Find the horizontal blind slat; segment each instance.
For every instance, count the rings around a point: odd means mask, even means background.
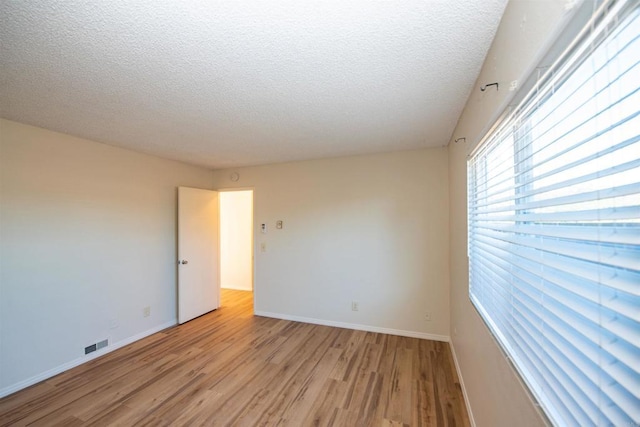
[[[625,206],[623,207],[614,207],[580,210],[561,212],[537,213],[527,213],[499,215],[472,214],[476,217],[472,220],[479,221],[512,222],[516,221],[527,222],[576,222],[626,220],[632,220],[637,223],[640,216],[640,206]]]
[[[525,234],[530,236],[551,237],[577,241],[581,244],[597,243],[612,244],[617,244],[640,245],[640,223],[618,224],[614,223],[608,224],[595,224],[589,227],[573,225],[557,225],[551,224],[547,225],[531,224],[506,225],[489,223],[481,223],[476,228],[480,230],[485,229],[497,232]]]
[[[638,260],[638,256],[639,252],[637,248],[622,246],[612,246],[598,245],[598,251],[594,251],[587,245],[582,245],[556,239],[552,239],[531,237],[515,234],[494,232],[479,229],[475,231],[476,235],[489,237],[501,242],[514,245],[518,247],[531,248],[547,253],[551,253],[600,264],[637,271],[640,267]]]

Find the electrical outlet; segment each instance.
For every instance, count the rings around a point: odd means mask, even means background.
[[[119,324],[118,320],[114,318],[110,320],[109,325],[110,329],[114,329],[118,328]]]
[[[431,321],[432,319],[431,312],[427,311],[424,316],[424,317],[426,321]]]
[[[352,311],[359,311],[359,303],[355,301],[352,301],[351,308]]]
[[[151,310],[150,306],[146,306],[148,307],[144,307],[143,312],[143,317],[149,317],[150,315],[150,308]]]

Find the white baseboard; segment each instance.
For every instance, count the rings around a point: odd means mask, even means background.
[[[306,323],[356,330],[402,336],[423,339],[447,342],[451,341],[449,336],[420,332],[401,330],[365,325],[310,318],[285,314],[261,311],[254,311],[254,315]]]
[[[458,377],[460,383],[470,422],[471,427],[476,427],[476,424],[473,415],[468,396],[462,375],[455,351],[455,349],[452,340],[449,343]]]
[[[0,398],[4,397],[30,386],[50,378],[56,375],[99,357],[146,337],[154,334],[177,324],[177,319],[173,320],[127,338],[112,344],[106,347],[53,368],[22,381],[6,387],[0,390]]]

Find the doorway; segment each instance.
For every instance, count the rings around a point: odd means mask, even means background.
[[[243,301],[253,301],[254,276],[253,265],[253,190],[225,190],[219,192],[220,250],[220,271],[221,305],[226,306],[239,304]]]

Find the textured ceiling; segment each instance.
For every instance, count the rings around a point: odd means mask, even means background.
[[[173,0],[119,0],[97,1],[8,0],[0,2],[0,114],[5,118],[117,146],[215,168],[428,147],[446,145],[473,86],[504,9],[507,0],[406,0],[402,1],[350,0],[303,1],[299,0]]]

